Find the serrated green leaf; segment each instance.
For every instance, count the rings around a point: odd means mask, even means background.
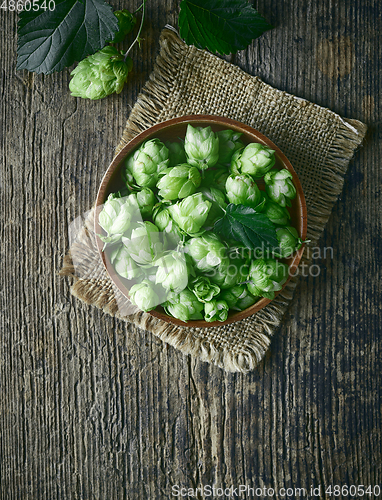
[[[214,231],[226,239],[233,239],[242,243],[248,248],[253,249],[273,249],[279,245],[274,224],[264,214],[256,212],[253,208],[240,205],[228,204],[224,217],[216,222],[214,226]]]
[[[273,27],[245,0],[183,0],[180,5],[179,25],[180,35],[186,43],[202,49],[206,48],[212,52],[217,52],[221,54],[229,54],[246,48],[252,41]]]
[[[17,70],[26,69],[33,72],[49,74],[67,67],[104,47],[107,40],[112,40],[118,30],[118,21],[112,10],[111,6],[102,0],[56,0],[54,11],[41,9],[21,12],[18,27],[18,49]],[[43,0],[38,0],[39,5],[43,5]]]

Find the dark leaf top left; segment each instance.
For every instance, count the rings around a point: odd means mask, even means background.
[[[18,47],[17,70],[25,69],[33,72],[48,74],[61,70],[67,67],[104,47],[107,40],[113,40],[116,32],[118,32],[118,21],[112,10],[111,6],[102,0],[55,0],[55,10],[41,8],[35,11],[22,11],[18,25]],[[39,0],[37,4],[42,5],[44,0]]]

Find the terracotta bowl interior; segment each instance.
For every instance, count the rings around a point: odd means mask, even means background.
[[[293,181],[297,191],[297,196],[292,202],[292,206],[289,210],[291,217],[291,223],[297,230],[302,239],[306,240],[307,222],[306,203],[299,179],[291,164],[282,152],[267,138],[256,130],[239,122],[222,117],[203,115],[193,115],[173,119],[154,126],[146,130],[137,136],[125,146],[113,160],[104,176],[99,189],[96,202],[97,211],[95,219],[95,234],[102,234],[103,230],[98,223],[98,216],[103,204],[110,193],[120,190],[123,186],[120,173],[126,157],[144,141],[156,137],[162,141],[175,140],[179,137],[184,138],[188,122],[195,126],[210,126],[214,132],[229,128],[242,133],[241,139],[245,144],[256,142],[266,145],[275,150],[276,163],[275,168],[286,168],[293,174]],[[185,322],[169,316],[160,307],[148,313],[164,321],[178,325],[190,327],[209,327],[220,326],[241,320],[257,312],[271,302],[269,299],[262,298],[252,306],[242,311],[231,313],[225,322],[207,322],[203,320]],[[127,282],[113,271],[107,256],[102,250],[104,243],[97,237],[98,250],[109,275],[121,292],[128,298]],[[290,276],[295,273],[303,252],[303,247],[284,262],[290,267]]]

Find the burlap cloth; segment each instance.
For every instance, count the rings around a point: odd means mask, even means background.
[[[276,89],[215,56],[184,44],[173,31],[165,28],[160,37],[160,52],[153,72],[138,99],[129,117],[117,152],[138,133],[155,124],[179,116],[197,114],[210,114],[228,117],[252,126],[270,138],[288,157],[300,178],[306,199],[308,211],[308,237],[311,247],[316,245],[343,185],[344,175],[355,150],[361,143],[367,127],[359,121],[345,119],[329,110]],[[76,232],[76,237],[65,260],[61,274],[74,277],[71,293],[83,301],[102,309],[109,314],[134,323],[139,328],[147,330],[184,353],[192,355],[230,371],[249,372],[263,358],[272,336],[280,324],[293,295],[298,278],[293,278],[282,292],[270,304],[255,315],[236,323],[215,328],[185,328],[166,323],[136,309],[114,288],[103,267],[98,255],[92,230],[92,210],[85,222],[86,228]],[[303,260],[309,263],[309,247],[305,252]]]

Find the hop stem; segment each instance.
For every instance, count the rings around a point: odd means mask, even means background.
[[[145,2],[144,2],[132,13],[135,14],[140,11],[142,7],[143,7]]]
[[[126,52],[124,58],[124,60],[125,62],[128,55],[136,43],[140,41],[140,36],[142,29],[144,21],[145,13],[145,6],[146,0],[143,0],[143,2],[141,5],[134,13],[138,11],[142,8],[143,8],[141,22],[139,29],[139,30],[135,39]]]

